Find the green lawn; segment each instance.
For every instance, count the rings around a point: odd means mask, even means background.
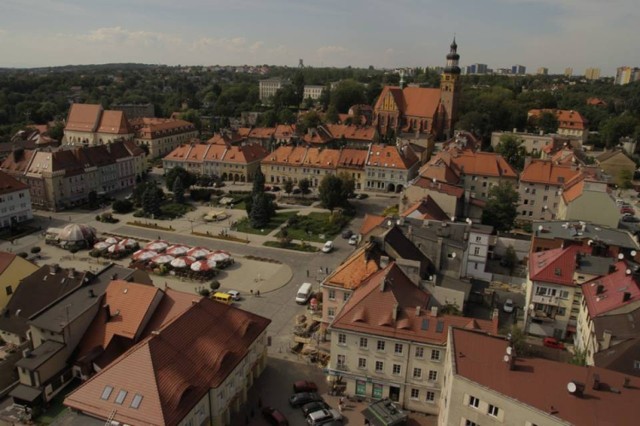
[[[268,234],[288,220],[289,217],[294,216],[299,212],[297,211],[291,211],[285,212],[278,213],[273,217],[268,225],[261,229],[256,229],[252,228],[248,218],[244,218],[238,221],[232,230],[239,233],[244,233],[260,235],[266,235]]]
[[[341,229],[351,221],[352,217],[345,215],[340,216],[334,222],[329,221],[331,217],[330,213],[320,212],[313,212],[306,216],[299,216],[296,222],[287,228],[288,236],[295,240],[299,240],[315,242],[324,242],[331,239],[340,233]]]

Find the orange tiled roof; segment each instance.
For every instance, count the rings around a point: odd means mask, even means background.
[[[588,122],[579,112],[571,110],[549,109],[533,109],[528,112],[528,117],[538,117],[547,112],[555,115],[558,122],[558,128],[562,129],[583,130],[587,129]]]
[[[66,397],[65,405],[93,416],[125,424],[170,425],[178,424],[211,389],[219,387],[249,353],[250,347],[265,330],[271,320],[203,297],[178,316],[137,344]],[[136,394],[142,397],[137,409],[130,406]],[[121,391],[127,391],[121,404],[116,404],[115,400]],[[101,398],[107,385],[114,389],[105,399]]]
[[[136,132],[136,137],[142,139],[151,139],[173,134],[195,131],[195,126],[191,123],[181,119],[146,117],[131,119],[130,122]]]
[[[364,246],[359,248],[340,265],[325,279],[324,284],[330,286],[353,290],[357,288],[364,280],[380,269],[378,256],[371,254],[374,247],[372,243],[369,243]]]
[[[267,150],[258,144],[248,144],[250,145],[238,146],[229,146],[226,150],[223,161],[228,162],[246,164],[261,160],[269,154]]]
[[[552,155],[551,160],[553,162],[556,164],[566,165],[579,164],[583,164],[582,160],[579,159],[571,148],[565,147]]]
[[[529,276],[532,281],[537,281],[546,282],[570,286],[574,286],[573,276],[576,269],[576,256],[577,252],[591,254],[591,247],[571,245],[566,248],[558,248],[540,252],[532,253],[529,262]]]
[[[283,124],[281,125],[277,125],[274,130],[274,135],[276,139],[280,140],[285,139],[289,139],[295,136],[295,125]]]
[[[447,221],[450,219],[434,199],[429,196],[417,202],[402,213],[402,216],[428,220],[434,220]]]
[[[250,130],[248,137],[252,138],[261,139],[270,139],[275,134],[276,130],[275,128],[267,127],[255,127]]]
[[[393,146],[379,144],[375,144],[370,146],[367,164],[369,166],[383,167],[395,169],[408,169],[415,165],[419,160],[414,151],[407,145],[400,148]]]
[[[446,183],[446,182],[435,181],[423,177],[419,177],[411,184],[422,188],[432,190],[437,192],[447,194],[459,198],[464,195],[464,188]]]
[[[308,148],[307,153],[304,159],[303,164],[306,166],[317,168],[328,168],[333,169],[337,167],[338,161],[340,157],[340,150],[328,149]]]
[[[457,316],[442,315],[434,317],[428,309],[430,294],[413,283],[393,261],[390,265],[370,276],[354,293],[332,323],[331,328],[338,330],[347,330],[372,335],[389,337],[406,340],[444,345],[447,341],[449,326],[474,328],[497,334],[497,321],[478,320]]]
[[[99,127],[96,131],[100,133],[119,134],[128,134],[133,132],[125,115],[123,111],[106,110],[102,112],[102,116]]]
[[[87,132],[93,132],[98,128],[102,110],[102,106],[98,104],[85,104],[75,103],[71,105],[65,126],[65,130]]]
[[[376,129],[370,126],[365,127],[353,125],[331,124],[327,124],[323,126],[329,131],[333,138],[337,140],[343,138],[343,137],[348,140],[355,140],[365,142],[372,142],[374,141]]]
[[[365,214],[364,219],[359,231],[362,236],[366,235],[378,226],[382,224],[386,218],[383,216],[373,215],[369,214]]]
[[[363,169],[366,162],[368,151],[364,150],[352,149],[347,148],[340,151],[340,156],[338,162],[338,167],[349,168]]]
[[[431,118],[436,116],[438,108],[440,104],[441,94],[440,89],[431,88],[405,87],[402,92],[406,105],[406,109],[403,111],[406,116],[412,116],[424,118]]]
[[[264,164],[271,164],[290,165],[294,166],[301,165],[307,152],[307,148],[303,147],[285,146],[281,146],[266,156],[263,161]]]
[[[580,170],[575,169],[570,166],[562,165],[557,165],[548,160],[544,160],[534,159],[527,165],[521,174],[520,178],[521,182],[533,183],[537,183],[562,186],[577,175],[581,173]]]
[[[495,153],[481,152],[474,152],[466,150],[453,157],[452,161],[461,172],[468,175],[490,176],[497,177],[517,178],[517,172],[506,161],[501,155]]]
[[[305,143],[310,144],[325,144],[333,140],[333,138],[329,132],[322,126],[320,126],[314,129],[310,129],[302,138]]]
[[[29,190],[30,186],[14,178],[8,174],[0,171],[0,194],[2,195],[22,190]]]
[[[394,86],[384,86],[374,108],[375,111],[381,110],[384,102],[387,97],[390,96],[392,97],[396,106],[399,111],[403,113],[405,109],[405,102],[402,90],[400,87]]]

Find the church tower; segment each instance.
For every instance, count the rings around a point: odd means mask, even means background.
[[[450,51],[447,57],[446,66],[441,76],[440,91],[441,89],[442,125],[442,136],[447,139],[453,135],[454,126],[458,118],[458,105],[460,97],[461,87],[460,78],[461,70],[458,63],[460,57],[457,53],[457,45],[454,37],[452,44],[450,46]]]

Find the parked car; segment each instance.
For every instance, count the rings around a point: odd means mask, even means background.
[[[345,230],[344,230],[341,235],[343,239],[348,239],[353,235],[353,231],[352,231],[349,229]]]
[[[306,416],[307,422],[310,426],[314,426],[321,425],[334,421],[338,421],[342,419],[342,415],[334,409],[325,409],[310,413]]]
[[[333,242],[331,241],[327,241],[322,248],[322,252],[324,253],[328,253],[332,251],[333,249]]]
[[[626,214],[620,219],[624,222],[632,223],[636,223],[640,222],[640,218],[637,217],[631,214]]]
[[[543,340],[543,345],[547,347],[552,348],[563,350],[565,349],[565,348],[564,344],[557,339],[552,337],[545,337]]]
[[[314,392],[303,392],[299,393],[295,393],[289,398],[289,402],[292,407],[299,407],[308,403],[313,402],[323,401],[322,397],[318,394]]]
[[[620,213],[623,214],[628,213],[633,215],[635,214],[635,210],[630,206],[624,206],[620,209]]]
[[[310,413],[324,409],[329,409],[330,407],[326,402],[322,401],[316,401],[318,402],[313,402],[303,405],[302,408],[303,415],[306,417]]]
[[[358,236],[354,234],[349,239],[348,244],[351,245],[357,245],[358,241]]]
[[[299,188],[295,188],[292,190],[292,194],[297,195],[302,193],[301,189]]]
[[[317,392],[318,388],[316,384],[316,383],[310,381],[304,380],[300,380],[293,383],[293,389],[294,393],[307,392]]]
[[[278,410],[274,408],[270,407],[264,407],[262,410],[262,414],[269,424],[276,426],[288,426],[288,421],[284,415]]]
[[[226,292],[226,293],[230,295],[232,300],[237,301],[241,300],[241,296],[239,291],[235,290],[230,290]]]
[[[514,304],[512,299],[507,299],[504,304],[503,307],[503,311],[506,313],[512,313],[514,310]]]
[[[273,186],[272,189],[273,192],[277,192],[281,190],[282,189],[278,186]]]

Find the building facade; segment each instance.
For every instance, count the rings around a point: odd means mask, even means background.
[[[181,119],[170,119],[143,117],[130,120],[135,133],[134,140],[136,145],[145,147],[148,151],[149,160],[166,155],[182,143],[187,143],[193,139],[197,138],[199,133],[193,124]]]
[[[32,207],[29,186],[23,182],[18,180],[4,172],[0,172],[0,229],[9,229],[23,222],[33,219]]]
[[[271,79],[260,80],[259,85],[259,98],[261,102],[266,102],[275,95],[276,92],[281,89],[288,84],[288,81],[278,78],[269,78]]]
[[[316,100],[320,98],[325,88],[324,86],[320,85],[304,85],[303,99],[309,99]]]
[[[86,146],[101,145],[121,141],[128,141],[133,139],[134,132],[130,125],[124,112],[113,110],[104,110],[100,104],[81,104],[75,103],[72,104],[65,124],[63,144],[77,146]]]

